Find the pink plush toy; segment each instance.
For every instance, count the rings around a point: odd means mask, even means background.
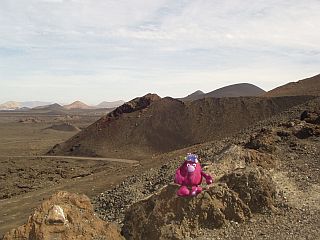
[[[198,156],[196,154],[192,154],[188,153],[183,164],[176,170],[175,178],[174,182],[182,186],[180,188],[177,192],[177,196],[194,196],[200,193],[201,193],[202,189],[199,185],[200,185],[202,181],[203,176],[206,180],[206,184],[210,184],[214,181],[210,175],[204,173],[198,160]]]

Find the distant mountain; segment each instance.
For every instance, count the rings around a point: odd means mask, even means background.
[[[266,92],[262,89],[252,84],[246,83],[238,83],[240,84],[235,84],[220,88],[206,94],[205,93],[205,97],[214,97],[218,98],[225,97],[236,97],[253,96],[257,96],[262,94]]]
[[[1,104],[0,105],[0,110],[12,110],[23,109],[21,110],[28,108],[32,108],[40,106],[52,104],[49,102],[31,101],[22,102],[12,101],[8,101],[8,102]]]
[[[180,99],[181,100],[185,101],[189,101],[196,100],[201,98],[206,94],[200,90],[197,90],[197,91],[185,97]]]
[[[68,105],[66,105],[62,106],[66,109],[70,110],[71,109],[92,109],[96,107],[92,107],[80,101],[76,101],[72,103]]]
[[[26,110],[30,109],[35,110],[68,110],[79,109],[83,110],[90,109],[114,108],[118,107],[126,102],[122,101],[124,100],[121,100],[117,101],[109,102],[105,101],[95,106],[90,106],[80,101],[76,101],[70,104],[63,105],[63,106],[56,103],[53,104],[49,102],[33,101],[20,102],[14,101],[9,101],[2,104],[0,104],[0,110]]]
[[[276,88],[263,95],[269,97],[287,96],[308,95],[320,96],[320,74],[318,74],[318,75],[295,82],[291,82],[282,86]]]
[[[258,96],[265,93],[266,92],[262,89],[252,84],[246,83],[238,83],[240,84],[235,84],[223,87],[215,90],[208,93],[203,93],[203,92],[199,90],[191,94],[186,97],[181,99],[181,100],[186,101],[190,101],[199,99],[207,97],[221,98],[224,97],[241,97]]]
[[[118,107],[126,102],[122,100],[118,100],[120,101],[116,101],[110,102],[104,101],[94,107],[98,108],[114,108]]]
[[[39,106],[31,109],[32,110],[38,110],[53,111],[60,111],[67,110],[64,107],[56,103],[52,104],[43,106]]]
[[[7,101],[9,102],[6,102],[2,104],[0,104],[0,110],[15,110],[20,108],[21,106],[19,102],[11,101]]]
[[[20,102],[21,106],[21,108],[25,108],[23,107],[29,108],[33,108],[35,107],[48,105],[52,104],[52,102],[48,102],[36,101],[27,101],[23,102]]]

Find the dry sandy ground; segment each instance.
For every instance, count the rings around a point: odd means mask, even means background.
[[[52,146],[69,138],[76,133],[51,130],[43,130],[48,127],[64,118],[63,116],[32,116],[32,118],[36,118],[38,122],[24,123],[19,122],[22,118],[25,119],[31,116],[3,113],[0,112],[0,162],[1,166],[0,171],[0,237],[7,231],[24,223],[37,205],[38,206],[43,199],[48,197],[58,190],[66,190],[72,192],[83,193],[91,197],[118,183],[128,176],[136,171],[139,165],[138,162],[134,161],[100,158],[66,158],[62,156],[47,157],[43,156]],[[84,127],[90,124],[99,117],[88,117],[82,116],[72,123],[79,127]]]

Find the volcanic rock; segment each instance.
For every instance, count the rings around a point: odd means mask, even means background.
[[[265,171],[261,168],[254,168],[248,167],[243,169],[238,169],[231,173],[222,177],[219,181],[225,182],[229,188],[238,193],[240,197],[246,205],[248,205],[253,213],[263,213],[270,210],[274,209],[274,202],[276,195],[276,188],[274,183],[270,175]]]
[[[212,159],[212,163],[208,164],[204,168],[208,173],[218,178],[226,174],[228,174],[235,170],[239,168],[244,168],[247,166],[259,166],[265,169],[271,169],[275,167],[277,163],[277,160],[275,156],[271,154],[263,152],[260,152],[256,150],[243,148],[242,146],[232,144],[228,145],[224,148]]]
[[[207,228],[212,229],[223,226],[228,220],[231,221],[242,222],[251,216],[250,210],[242,201],[235,192],[230,190],[226,185],[221,184],[210,188],[205,192],[193,198],[183,198],[175,196],[178,188],[176,185],[169,185],[162,190],[159,194],[154,195],[147,199],[137,203],[131,206],[125,217],[123,229],[123,233],[126,239],[184,239],[187,237],[195,237],[200,228]]]
[[[275,151],[276,149],[275,143],[281,140],[281,138],[271,129],[262,128],[259,133],[255,134],[250,137],[250,141],[244,146],[247,148],[253,149],[261,151],[265,151],[271,153]]]
[[[305,139],[313,136],[318,137],[320,136],[320,127],[318,126],[313,125],[309,124],[306,124],[306,125],[300,128],[301,129],[297,129],[294,131],[294,135],[298,138],[301,139]]]
[[[157,101],[161,99],[158,95],[154,94],[148,94],[144,96],[136,98],[126,103],[125,103],[117,108],[109,114],[107,115],[110,117],[117,117],[123,114],[124,113],[129,113],[137,111],[145,108],[151,104],[152,102]]]
[[[158,193],[146,199],[132,205],[126,213],[122,230],[124,236],[128,239],[184,239],[188,237],[196,237],[200,229],[211,229],[218,228],[226,224],[230,221],[237,222],[242,222],[250,218],[252,212],[256,212],[263,213],[274,208],[275,186],[270,177],[262,168],[249,168],[239,169],[223,177],[222,181],[210,187],[196,197],[188,197],[184,198],[175,196],[178,186],[171,184],[164,188]]]
[[[320,124],[320,111],[304,111],[301,115],[300,119],[303,121],[306,121],[307,123],[316,124]]]

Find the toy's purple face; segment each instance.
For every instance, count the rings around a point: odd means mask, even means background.
[[[189,153],[186,157],[184,162],[183,163],[180,168],[183,174],[188,175],[195,175],[200,174],[201,176],[201,166],[198,160],[198,155]]]
[[[187,172],[189,174],[194,174],[201,173],[201,167],[200,163],[196,163],[191,161],[185,161],[182,166],[183,171]]]
[[[189,173],[193,173],[195,171],[197,164],[195,163],[190,162],[186,164],[187,168],[187,170]]]

